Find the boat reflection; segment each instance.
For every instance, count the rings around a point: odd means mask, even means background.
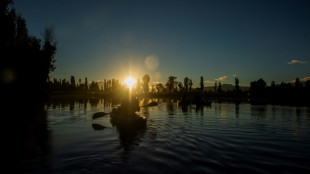
[[[123,162],[127,162],[130,158],[130,152],[134,151],[137,146],[139,146],[142,140],[140,140],[144,137],[146,130],[146,126],[137,126],[129,124],[127,125],[122,124],[118,124],[118,122],[113,121],[113,119],[110,120],[110,121],[114,129],[115,127],[119,135],[120,145],[118,148],[118,149],[122,149],[124,150],[121,156],[121,158]]]

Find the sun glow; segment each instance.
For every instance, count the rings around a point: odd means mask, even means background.
[[[125,83],[129,88],[130,89],[133,87],[136,82],[136,80],[135,79],[131,77],[127,77],[124,82],[125,82]]]

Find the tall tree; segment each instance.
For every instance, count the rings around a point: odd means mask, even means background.
[[[76,87],[75,78],[73,75],[71,75],[70,82],[71,87],[74,88]]]
[[[200,85],[201,93],[203,96],[204,90],[204,83],[203,76],[201,76],[200,79]]]
[[[149,91],[149,85],[148,84],[150,80],[150,76],[146,74],[145,74],[142,79],[143,81],[143,89],[145,94],[147,94]]]
[[[172,91],[175,86],[175,81],[176,77],[172,76],[170,76],[169,75],[168,80],[166,84],[167,87],[170,93],[172,93]]]
[[[215,81],[214,88],[214,93],[217,93],[217,81]]]
[[[84,84],[85,86],[84,89],[86,93],[88,90],[88,81],[86,77],[85,79],[85,84]]]
[[[189,82],[189,78],[187,77],[184,78],[184,85],[186,94],[188,92]]]
[[[235,91],[238,96],[240,89],[239,84],[239,80],[236,76],[235,79]]]
[[[177,82],[177,87],[179,88],[179,92],[182,92],[183,90],[183,86],[182,82]]]
[[[302,83],[300,82],[299,78],[296,78],[295,83],[295,88],[298,89],[302,87]]]
[[[219,83],[218,89],[218,93],[221,94],[222,90],[221,80]]]
[[[189,93],[191,93],[192,89],[192,87],[193,83],[191,79],[189,79]]]

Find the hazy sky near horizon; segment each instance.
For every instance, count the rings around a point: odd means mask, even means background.
[[[293,81],[296,77],[310,79],[310,1],[281,0],[267,1],[262,0],[212,1],[125,1],[117,1],[93,0],[89,1],[77,0],[73,1],[53,0],[15,0],[14,7],[26,20],[29,33],[39,37],[46,26],[53,26],[55,33],[55,38],[57,42],[56,69],[52,76],[58,78],[65,78],[69,80],[72,74],[76,79],[88,77],[89,81],[115,78],[122,80],[130,74],[134,77],[141,79],[144,74],[149,74],[152,81],[166,82],[169,75],[176,76],[178,81],[183,81],[186,76],[192,79],[197,86],[201,75],[209,86],[213,84],[215,80],[225,83],[234,83],[234,76],[238,77],[241,85],[248,85],[252,81],[262,78],[269,84],[273,79],[276,83]]]

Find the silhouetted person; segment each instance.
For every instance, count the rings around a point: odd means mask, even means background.
[[[119,111],[121,116],[129,116],[127,115],[131,116],[135,114],[135,112],[136,112],[140,111],[139,102],[136,98],[137,97],[130,96],[129,92],[126,92],[126,93],[124,97],[121,102],[121,106],[118,108],[118,112]]]

